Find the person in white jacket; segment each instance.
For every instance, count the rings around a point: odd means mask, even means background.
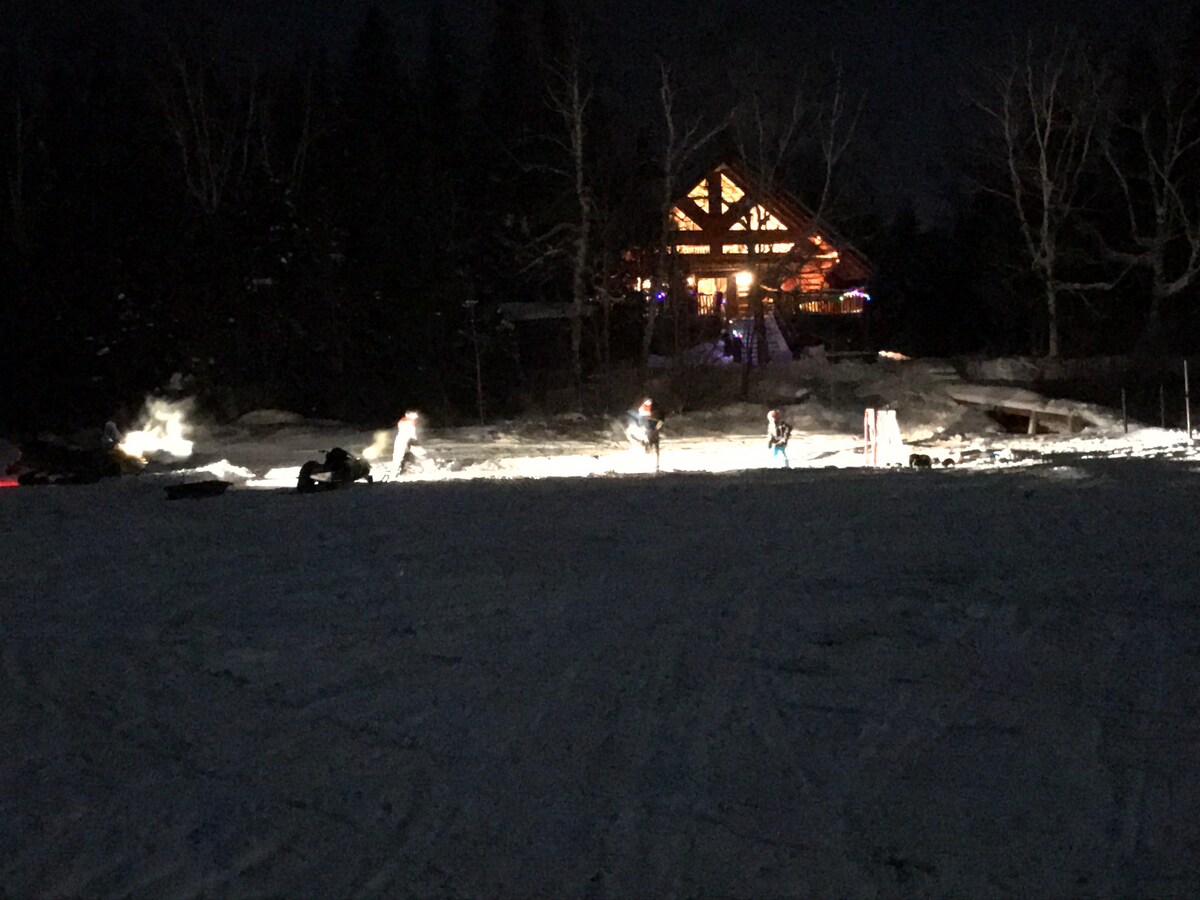
[[[425,454],[418,445],[417,426],[419,415],[416,411],[407,411],[402,418],[398,421],[392,459],[394,474],[402,474],[410,464],[416,461],[417,456],[421,456]]]

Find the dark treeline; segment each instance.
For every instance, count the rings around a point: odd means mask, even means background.
[[[662,61],[659,81],[617,78],[584,17],[553,1],[495,0],[487,37],[467,62],[442,4],[433,0],[417,41],[374,8],[357,24],[348,45],[328,46],[313,32],[286,49],[245,59],[221,50],[202,4],[166,4],[154,14],[103,3],[14,27],[0,47],[0,269],[4,306],[2,425],[17,430],[106,415],[172,383],[226,416],[269,405],[363,421],[381,421],[414,404],[450,420],[515,413],[547,387],[574,388],[584,408],[602,404],[588,389],[620,363],[635,368],[648,349],[669,353],[679,325],[648,331],[644,303],[623,293],[623,252],[652,243],[659,228],[668,125],[679,126],[678,170],[737,148],[734,110],[748,98],[778,116],[794,99],[778,76],[747,85],[747,71],[697,75],[683,59]],[[1104,48],[1059,36],[1015,48],[1011,67],[985,71],[963,89],[960,151],[953,161],[948,220],[923,224],[908,203],[896,210],[875,207],[860,153],[839,158],[835,191],[824,193],[817,139],[780,162],[775,181],[816,206],[875,262],[873,340],[911,354],[1164,354],[1194,351],[1200,336],[1194,280],[1200,268],[1200,133],[1195,40]],[[505,301],[568,301],[601,310],[545,340],[524,343],[496,311]],[[816,117],[852,97],[827,80]],[[664,88],[675,102],[672,117],[663,110]]]

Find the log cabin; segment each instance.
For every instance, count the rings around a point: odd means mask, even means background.
[[[831,343],[844,350],[866,342],[871,267],[865,256],[840,237],[803,204],[783,190],[763,190],[744,166],[723,160],[694,181],[671,207],[665,251],[671,258],[669,268],[697,314],[732,322],[748,316],[751,290],[758,288],[768,315],[774,314],[787,334],[799,343]],[[652,294],[670,294],[667,285],[656,285],[654,269],[663,270],[644,256],[643,271],[634,275],[638,288]]]

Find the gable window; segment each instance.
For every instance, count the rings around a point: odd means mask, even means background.
[[[721,173],[720,179],[721,193],[721,212],[722,214],[728,211],[731,205],[742,199],[745,195],[744,191],[731,181],[726,173]]]
[[[756,205],[742,218],[729,227],[732,230],[786,230],[787,226],[762,205]]]
[[[672,208],[672,218],[675,229],[683,231],[698,231],[702,229],[696,222],[684,213],[678,207]]]

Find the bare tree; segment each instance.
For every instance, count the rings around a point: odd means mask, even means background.
[[[624,251],[628,245],[628,233],[624,226],[625,222],[617,215],[611,205],[598,203],[594,211],[595,217],[593,232],[596,248],[590,273],[590,294],[599,315],[590,317],[590,335],[599,366],[600,382],[599,402],[604,412],[610,412],[614,398],[612,394],[613,379],[612,340],[613,308],[625,291]],[[627,177],[628,171],[615,163],[613,168],[607,170],[609,177]],[[603,176],[597,187],[597,194],[605,195]]]
[[[33,105],[28,102],[25,69],[21,52],[0,45],[0,76],[6,79],[6,91],[0,94],[3,99],[4,126],[0,133],[0,160],[4,166],[7,198],[7,229],[9,238],[23,257],[31,248],[37,209],[35,184],[36,158],[39,145],[37,117],[33,113]],[[17,34],[15,47],[21,47],[26,35]]]
[[[473,359],[473,369],[475,393],[478,421],[481,426],[485,423],[485,401],[482,362],[482,347],[481,336],[477,327],[476,310],[477,302],[474,298],[464,301],[462,305],[467,311],[468,315],[469,331],[468,335]]]
[[[286,191],[294,193],[299,191],[303,182],[310,156],[319,140],[327,133],[315,94],[312,68],[309,64],[305,73],[302,92],[298,99],[300,110],[294,138],[289,142],[280,141],[279,130],[271,119],[275,106],[270,95],[265,92],[259,105],[259,113],[254,124],[257,133],[258,157],[268,177],[283,184]]]
[[[1151,303],[1140,344],[1145,347],[1156,345],[1162,337],[1161,313],[1164,301],[1178,295],[1195,282],[1200,272],[1200,188],[1196,178],[1196,152],[1200,144],[1200,91],[1176,76],[1159,81],[1159,92],[1151,108],[1142,108],[1135,116],[1119,118],[1103,152],[1123,196],[1128,226],[1128,240],[1124,249],[1108,247],[1110,257],[1150,274]]]
[[[596,205],[589,177],[587,117],[593,94],[583,72],[577,41],[571,46],[567,62],[560,66],[547,66],[547,101],[552,111],[562,121],[563,133],[543,136],[562,158],[560,163],[521,163],[525,171],[540,171],[561,178],[569,185],[574,214],[572,221],[556,221],[548,230],[529,239],[525,245],[513,248],[528,260],[522,268],[522,273],[539,270],[547,271],[553,262],[566,259],[571,270],[571,332],[572,378],[578,404],[583,404],[583,360],[582,351],[583,321],[586,316],[589,293],[589,270],[593,253],[592,232]]]
[[[219,98],[212,82],[212,76],[200,65],[192,62],[175,46],[168,48],[168,71],[165,77],[154,81],[170,134],[178,150],[181,170],[187,192],[206,214],[211,215],[221,208],[229,190],[244,174],[249,165],[256,109],[257,79],[251,79],[246,97]]]
[[[1075,40],[1061,41],[1042,54],[1030,39],[1008,68],[987,73],[992,96],[975,104],[992,122],[999,137],[1003,186],[986,186],[1012,203],[1032,272],[1041,284],[1048,325],[1047,354],[1056,358],[1061,350],[1060,327],[1061,299],[1066,293],[1112,288],[1114,281],[1082,283],[1066,276],[1070,232],[1080,221],[1088,178],[1101,148],[1100,137],[1105,118],[1102,100],[1102,77],[1091,64],[1082,46]]]
[[[677,199],[682,174],[694,161],[697,154],[728,126],[728,117],[707,127],[699,115],[685,119],[679,110],[680,98],[670,66],[660,59],[658,94],[662,119],[661,154],[658,159],[659,202],[658,207],[658,253],[654,286],[643,323],[640,363],[643,379],[646,373],[659,310],[654,294],[663,286],[675,297],[681,292],[676,254],[664,252],[669,245],[672,226],[672,210]]]
[[[571,310],[571,344],[573,383],[581,405],[583,384],[582,357],[582,327],[588,295],[588,274],[594,201],[587,173],[585,153],[587,137],[585,118],[592,95],[591,87],[584,85],[577,43],[572,49],[567,69],[557,72],[558,83],[549,88],[551,106],[562,118],[566,134],[558,143],[566,153],[570,168],[566,173],[572,185],[577,214],[571,256],[572,305]]]
[[[733,117],[733,133],[741,158],[751,167],[758,192],[768,196],[779,191],[792,165],[799,159],[806,161],[807,186],[815,199],[807,234],[795,242],[791,251],[768,270],[764,261],[770,251],[770,231],[760,232],[760,223],[755,221],[757,204],[748,206],[742,219],[748,235],[756,235],[768,241],[748,244],[748,263],[755,276],[749,290],[749,302],[754,321],[754,351],[747,355],[743,373],[742,394],[748,393],[750,361],[770,362],[762,290],[764,282],[779,277],[784,269],[806,261],[817,252],[814,243],[833,202],[837,171],[848,149],[852,146],[863,101],[851,99],[843,84],[841,64],[836,62],[824,71],[831,79],[818,78],[805,70],[794,76],[789,70],[786,83],[761,72],[738,90],[740,99]],[[779,89],[764,93],[763,85],[779,85]]]
[[[11,134],[11,151],[7,175],[12,239],[15,245],[23,250],[28,248],[29,235],[28,218],[28,191],[27,174],[30,139],[30,116],[26,109],[18,88],[13,104]]]

